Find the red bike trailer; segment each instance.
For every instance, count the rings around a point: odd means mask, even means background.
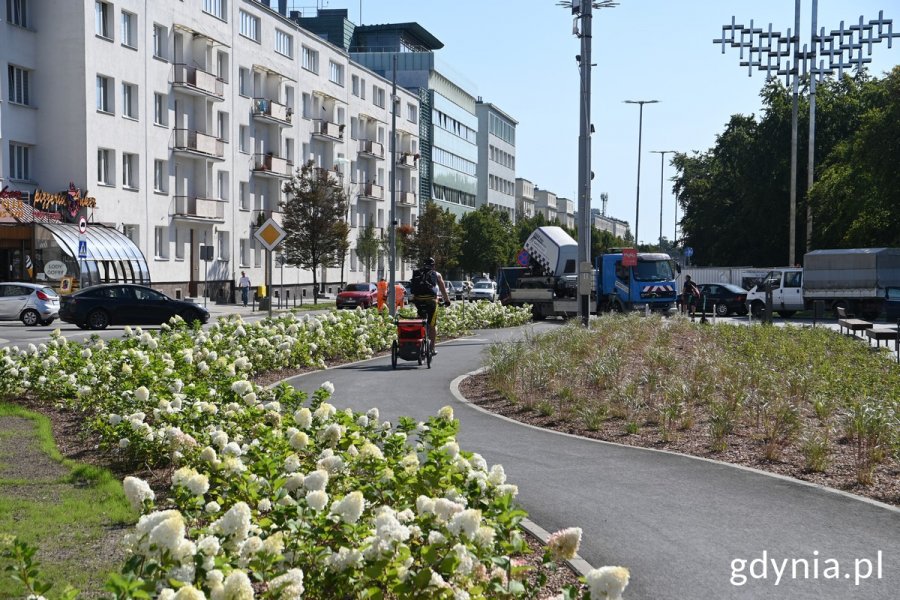
[[[425,363],[431,368],[432,357],[429,347],[427,333],[427,322],[423,319],[403,319],[399,318],[395,320],[397,328],[397,339],[392,343],[391,352],[391,360],[392,368],[397,369],[398,358],[407,361],[417,361],[418,365]]]

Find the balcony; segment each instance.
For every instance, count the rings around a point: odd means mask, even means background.
[[[279,179],[287,179],[291,178],[293,169],[293,163],[283,158],[269,154],[255,154],[253,157],[253,165],[252,172],[257,175]]]
[[[173,196],[173,209],[171,216],[175,219],[193,222],[225,223],[225,206],[227,202],[219,199],[188,196]]]
[[[172,85],[176,89],[190,95],[204,97],[219,101],[224,100],[224,81],[215,75],[193,66],[177,63],[173,65],[174,73]]]
[[[409,191],[399,191],[397,194],[397,198],[396,200],[399,205],[406,206],[416,206],[416,193]]]
[[[405,152],[397,157],[397,167],[407,169],[413,169],[417,168],[418,154],[413,154]]]
[[[251,235],[268,219],[270,218],[280,226],[283,225],[284,213],[278,210],[258,209],[252,211],[250,225]]]
[[[365,183],[360,186],[359,199],[380,201],[384,199],[384,187],[373,183]]]
[[[327,141],[335,142],[343,140],[345,126],[325,120],[315,120],[314,122],[313,137]]]
[[[280,126],[290,126],[292,119],[293,109],[287,106],[271,100],[263,98],[253,98],[252,113],[253,117],[260,121],[276,124]]]
[[[384,160],[384,145],[378,142],[362,139],[364,140],[360,140],[359,152],[360,156]]]
[[[184,155],[196,158],[211,158],[217,160],[224,160],[224,142],[216,137],[193,130],[185,129],[174,129],[175,138],[173,148],[176,154]]]
[[[314,179],[321,182],[325,182],[335,187],[343,187],[343,173],[335,169],[327,169],[320,167],[314,167],[312,170],[311,175]]]

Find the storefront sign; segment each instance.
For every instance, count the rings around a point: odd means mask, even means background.
[[[78,188],[71,181],[68,190],[55,194],[49,193],[39,189],[35,192],[34,196],[33,205],[35,209],[42,208],[51,210],[55,209],[62,213],[69,222],[77,222],[78,218],[85,208],[96,208],[96,199],[88,196]]]
[[[71,276],[66,276],[62,278],[59,291],[62,294],[70,294],[73,290],[75,278]]]
[[[67,272],[67,267],[64,262],[56,260],[51,260],[44,265],[44,272],[50,279],[59,280],[65,276]]]
[[[18,191],[9,190],[8,186],[4,186],[0,193],[0,217],[11,217],[16,220],[23,219],[25,215],[25,206],[22,200],[22,193]]]

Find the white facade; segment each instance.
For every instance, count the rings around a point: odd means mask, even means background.
[[[516,209],[519,216],[526,218],[530,218],[534,216],[535,212],[535,200],[534,195],[535,185],[530,181],[523,178],[516,178],[515,183]]]
[[[478,181],[477,206],[488,204],[508,214],[511,222],[515,222],[516,210],[515,143],[515,129],[518,122],[492,104],[484,102],[479,98],[476,104],[476,112],[478,119],[478,164],[477,169]]]
[[[534,191],[535,209],[535,213],[542,213],[545,219],[550,222],[557,218],[557,196],[553,192],[535,187]]]
[[[281,187],[296,167],[308,160],[337,178],[350,198],[351,249],[359,229],[371,220],[381,229],[390,226],[390,82],[348,59],[347,54],[264,5],[252,0],[129,0],[70,2],[15,0],[26,9],[24,26],[2,21],[0,45],[9,76],[3,79],[3,99],[18,99],[0,103],[0,177],[2,185],[26,193],[65,190],[70,181],[97,199],[91,220],[121,230],[137,244],[149,263],[153,286],[195,296],[202,281],[234,282],[244,269],[255,285],[264,281],[264,251],[253,240],[254,225],[270,216],[280,220]],[[398,151],[418,147],[418,97],[400,88],[397,123]],[[414,168],[397,168],[397,224],[414,224],[417,212],[417,174]],[[343,281],[361,281],[365,275],[352,249],[343,269]],[[307,270],[284,268],[285,283],[307,285],[313,278]],[[329,268],[318,275],[328,288],[341,282],[341,268]],[[214,246],[214,260],[205,265],[200,259],[200,245]]]
[[[560,197],[557,198],[556,213],[556,217],[562,226],[571,229],[575,229],[575,216],[574,203],[571,199]]]

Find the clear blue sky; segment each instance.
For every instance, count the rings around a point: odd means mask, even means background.
[[[721,36],[721,27],[735,16],[738,23],[766,29],[769,23],[784,35],[794,25],[794,0],[621,0],[618,7],[593,11],[592,121],[596,131],[592,138],[592,207],[600,208],[600,192],[609,193],[608,215],[628,221],[633,230],[636,210],[638,106],[622,103],[627,99],[657,99],[661,103],[644,106],[641,167],[639,241],[653,242],[658,238],[660,225],[660,155],[649,150],[704,151],[712,146],[732,114],[758,113],[765,74],[757,70],[750,78],[741,66],[738,50],[728,47],[724,56],[712,40]],[[570,10],[557,6],[555,0],[328,0],[326,8],[347,8],[352,22],[370,24],[416,21],[444,43],[439,57],[474,84],[471,93],[493,103],[517,120],[517,176],[576,202],[579,74],[575,58],[581,43],[573,34]],[[900,0],[818,0],[818,25],[830,31],[844,21],[846,26],[877,18],[879,10],[894,21],[894,32],[900,32]],[[888,49],[886,40],[873,46],[870,73],[880,76],[900,62],[900,41],[897,37]],[[669,180],[663,189],[663,235],[672,240],[676,210]],[[809,41],[811,0],[801,0],[801,40]],[[675,175],[666,154],[665,179]]]

